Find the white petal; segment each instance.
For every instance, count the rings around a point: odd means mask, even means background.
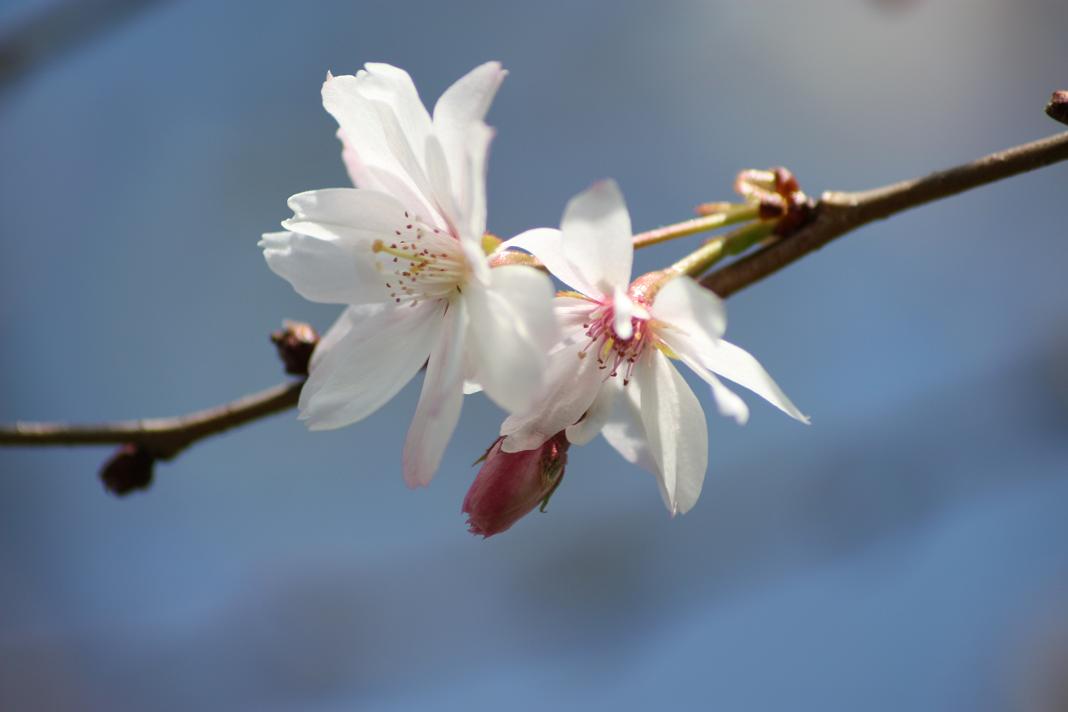
[[[592,404],[588,408],[585,414],[580,421],[566,429],[566,437],[573,445],[584,445],[591,441],[601,430],[611,415],[614,408],[614,402],[620,390],[615,377],[610,377],[604,382]]]
[[[530,253],[542,263],[550,273],[575,290],[595,298],[605,296],[598,287],[585,281],[581,274],[574,269],[564,254],[562,238],[562,234],[559,230],[551,228],[535,228],[519,234],[504,242],[498,247],[497,253],[513,247]]]
[[[748,407],[740,397],[729,389],[713,374],[701,364],[691,341],[672,335],[660,334],[661,338],[679,357],[681,361],[689,367],[710,386],[714,398],[721,415],[733,418],[739,425],[743,425],[747,422],[749,415]]]
[[[461,239],[459,243],[465,258],[469,274],[468,283],[474,282],[484,288],[489,288],[492,282],[491,271],[487,258],[482,248],[475,240],[467,239]]]
[[[354,154],[364,166],[374,166],[400,176],[405,174],[387,142],[375,103],[360,90],[371,79],[366,71],[360,71],[358,75],[328,76],[322,87],[322,96],[324,107],[337,121],[344,138],[344,148]]]
[[[402,134],[413,149],[421,150],[431,130],[431,119],[422,102],[411,78],[406,71],[388,64],[380,63],[366,63],[366,72],[357,86],[358,90],[366,99],[385,104],[396,118]]]
[[[369,245],[338,240],[325,240],[289,232],[265,233],[259,245],[270,268],[290,283],[299,294],[312,301],[326,303],[357,304],[384,301],[389,297],[375,266]]]
[[[434,128],[442,136],[447,148],[449,148],[449,139],[457,137],[462,140],[464,132],[472,125],[483,121],[501,83],[507,75],[507,71],[502,68],[499,62],[491,61],[480,65],[458,80],[444,92],[435,105],[433,113]]]
[[[348,246],[368,246],[376,239],[386,239],[394,234],[394,230],[408,222],[403,205],[391,195],[377,191],[347,188],[305,191],[289,198],[288,205],[295,215],[281,223],[286,229],[323,240],[336,241]]]
[[[443,93],[434,107],[433,118],[434,131],[441,142],[451,174],[457,205],[467,219],[464,231],[478,237],[484,232],[486,223],[485,173],[487,155],[494,131],[484,124],[484,118],[500,85],[507,73],[498,62],[488,62],[474,69],[456,82]]]
[[[695,368],[697,364],[686,361],[710,386],[719,411],[721,415],[732,418],[740,425],[745,425],[749,417],[748,407],[740,397],[728,388],[717,378],[709,372]]]
[[[445,155],[438,139],[431,134],[426,141],[426,154],[427,176],[432,196],[438,210],[445,219],[452,233],[461,235],[461,238],[470,241],[476,241],[481,249],[481,233],[476,237],[466,229],[466,218],[460,211]]]
[[[726,330],[726,310],[723,300],[709,290],[702,287],[690,277],[681,276],[673,279],[663,286],[658,293],[651,308],[652,315],[658,320],[669,324],[677,330],[689,334],[701,334],[710,339],[719,339]]]
[[[578,338],[585,333],[585,324],[588,324],[592,312],[600,308],[600,303],[565,295],[560,295],[553,299],[553,310],[562,333],[566,333],[574,338]]]
[[[613,298],[613,329],[617,337],[621,340],[625,340],[630,339],[633,334],[632,318],[635,313],[635,306],[623,287],[616,286]]]
[[[768,373],[752,355],[734,344],[723,340],[691,339],[690,350],[696,361],[711,371],[748,389],[764,398],[784,412],[796,419],[808,424],[810,419],[803,414],[784,393]]]
[[[641,420],[641,403],[640,384],[633,380],[624,388],[621,383],[617,378],[605,382],[605,389],[612,389],[618,392],[612,400],[612,409],[600,432],[606,440],[624,459],[650,472],[659,479],[658,468],[650,449],[644,426]]]
[[[471,129],[468,141],[467,156],[464,172],[464,177],[458,185],[454,179],[460,209],[466,221],[467,233],[480,238],[486,231],[487,221],[486,186],[489,150],[496,131],[488,126],[476,126]]]
[[[414,136],[407,134],[399,118],[391,109],[381,102],[371,102],[378,115],[387,146],[416,191],[409,197],[419,203],[416,212],[425,219],[436,222],[439,227],[448,227],[448,221],[440,221],[441,213],[434,198],[434,193],[427,174],[425,153],[428,140],[428,136]]]
[[[493,401],[510,412],[519,412],[530,406],[542,382],[548,348],[557,341],[556,324],[551,312],[552,286],[546,275],[532,268],[523,266],[508,266],[490,270],[490,284],[488,288],[470,280],[464,289],[463,298],[469,310],[469,338],[468,345],[475,370],[474,378]]]
[[[641,395],[641,417],[653,456],[658,466],[661,493],[671,514],[687,512],[696,502],[700,493],[707,466],[708,451],[707,426],[704,413],[695,395],[667,357],[658,351],[650,350],[643,355],[636,369],[635,380],[639,382]]]
[[[539,394],[537,401],[527,411],[509,416],[502,424],[500,434],[507,437],[501,448],[508,453],[536,448],[555,435],[577,422],[590,407],[605,381],[606,371],[599,367],[595,354],[589,353],[580,359],[579,353],[587,346],[585,342],[575,339],[550,356],[545,387]]]
[[[752,355],[740,348],[720,338],[726,327],[725,306],[720,298],[688,277],[677,277],[665,285],[657,295],[651,310],[657,320],[666,324],[660,335],[680,356],[683,352],[703,367],[753,391],[796,419],[809,423],[808,418],[801,413]],[[717,394],[721,409],[740,421],[737,408]]]
[[[454,299],[445,315],[441,338],[430,357],[418,406],[406,438],[403,456],[404,481],[411,487],[425,486],[429,483],[436,471],[459,418],[462,403],[464,335],[467,320],[462,300]]]
[[[408,222],[404,206],[390,195],[372,190],[342,188],[310,191],[294,195],[287,201],[295,216],[281,223],[291,232],[265,235],[260,245],[271,268],[292,284],[297,291],[310,300],[323,302],[357,304],[384,300],[388,297],[371,248],[376,239],[393,239],[394,229]]]
[[[430,127],[429,120],[406,74],[394,68],[382,70],[382,65],[373,65],[378,69],[373,73],[363,70],[355,76],[328,76],[322,90],[324,108],[338,121],[343,140],[343,157],[357,186],[384,190],[397,197],[405,206],[427,220],[436,222],[437,216],[426,196],[426,185],[421,156]],[[354,165],[358,168],[354,174],[351,169]]]
[[[566,259],[585,284],[595,287],[605,295],[612,295],[615,286],[627,286],[630,282],[633,254],[631,222],[622,196],[615,181],[605,180],[598,183],[571,199],[567,205],[561,223],[563,249]]]
[[[312,361],[310,375],[300,395],[300,417],[314,430],[335,428],[359,421],[386,403],[409,381],[425,362],[441,333],[444,303],[427,301],[414,307],[379,304],[351,308],[344,313],[316,350]]]

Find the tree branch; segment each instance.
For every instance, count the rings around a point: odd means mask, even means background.
[[[857,192],[826,192],[817,203],[813,219],[797,231],[752,254],[711,273],[700,282],[721,296],[726,297],[766,277],[835,239],[868,223],[889,217],[905,210],[1068,159],[1068,131],[1057,135],[991,154],[972,162],[926,176],[867,191]]]
[[[182,416],[86,425],[76,425],[61,423],[20,423],[0,427],[0,445],[40,446],[49,445],[78,445],[135,444],[156,459],[170,459],[198,440],[291,408],[297,404],[303,380],[278,385],[263,391],[214,407]]]
[[[827,243],[870,222],[986,184],[1068,159],[1068,132],[1008,149],[951,169],[877,189],[854,193],[826,192],[815,206],[814,217],[797,231],[760,250],[706,276],[701,282],[724,298],[756,282]],[[20,423],[0,427],[0,446],[132,444],[153,459],[169,459],[199,440],[295,406],[304,381],[300,379],[213,408],[178,417],[88,425],[57,423]],[[297,338],[296,345],[304,349],[304,366],[311,349],[306,339]]]

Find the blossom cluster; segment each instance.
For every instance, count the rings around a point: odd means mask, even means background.
[[[404,446],[401,470],[412,488],[430,483],[459,419],[464,395],[481,391],[509,414],[464,505],[472,531],[488,536],[502,531],[551,495],[561,479],[568,446],[586,444],[600,433],[625,459],[652,472],[671,514],[687,512],[698,500],[708,461],[707,423],[700,402],[674,365],[681,362],[706,383],[720,412],[744,424],[749,409],[718,377],[750,389],[796,419],[806,420],[752,355],[722,339],[727,323],[721,299],[671,268],[632,278],[633,244],[630,217],[617,184],[606,179],[576,196],[566,205],[559,229],[538,227],[501,242],[486,239],[486,165],[493,131],[483,120],[506,73],[496,61],[478,66],[447,89],[428,113],[406,71],[384,64],[368,64],[354,75],[328,76],[322,88],[323,107],[337,120],[344,164],[355,187],[308,191],[288,199],[293,216],[282,223],[283,232],[264,234],[260,244],[269,267],[310,301],[343,305],[344,311],[315,348],[299,402],[300,416],[311,429],[338,428],[364,419],[388,401],[426,365],[422,391]],[[550,274],[570,289],[555,293]],[[512,259],[518,250],[536,258]]]

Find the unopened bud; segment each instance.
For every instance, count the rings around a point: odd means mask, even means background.
[[[299,376],[307,376],[311,356],[318,342],[319,337],[314,328],[305,323],[286,320],[283,324],[284,329],[272,333],[270,339],[277,347],[279,356],[283,362],[286,373]]]
[[[105,463],[100,472],[100,478],[107,489],[112,493],[118,496],[124,496],[135,490],[148,488],[153,478],[153,468],[155,460],[152,456],[139,446],[132,444],[125,444],[119,448],[111,458]]]
[[[563,477],[569,444],[564,432],[560,432],[535,449],[512,453],[501,450],[504,438],[500,438],[492,445],[483,458],[483,464],[463,502],[462,512],[468,515],[468,526],[471,533],[488,537],[505,531],[540,504],[543,509]]]
[[[1045,109],[1048,116],[1061,123],[1068,124],[1068,91],[1061,90],[1053,92],[1050,100]]]
[[[781,237],[791,234],[809,221],[813,215],[812,203],[801,189],[795,176],[786,168],[779,167],[768,170],[744,170],[739,173],[735,182],[735,190],[749,201],[758,205],[760,220],[777,220],[774,232]]]

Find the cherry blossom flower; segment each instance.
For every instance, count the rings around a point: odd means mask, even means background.
[[[482,121],[506,72],[494,61],[476,68],[446,90],[428,114],[407,72],[387,64],[370,64],[353,76],[328,76],[322,88],[323,106],[338,121],[344,162],[356,187],[309,191],[288,199],[294,216],[281,224],[287,231],[263,235],[261,243],[268,266],[310,301],[348,305],[316,348],[299,402],[300,416],[312,430],[336,428],[362,420],[387,402],[426,364],[422,394],[404,446],[403,472],[410,487],[429,484],[459,417],[465,379],[472,390],[479,385],[493,401],[511,413],[529,407],[541,383],[547,346],[557,338],[551,309],[552,287],[547,276],[529,267],[510,266],[491,269],[481,246],[486,224],[485,171],[492,130]]]
[[[808,422],[751,354],[721,339],[727,325],[723,301],[690,278],[667,271],[646,274],[631,283],[633,253],[631,223],[623,198],[614,182],[604,180],[570,200],[558,230],[542,228],[525,232],[502,244],[499,249],[520,248],[534,255],[556,276],[576,291],[558,293],[554,306],[564,334],[550,357],[548,384],[539,401],[524,413],[511,415],[501,426],[505,453],[535,449],[563,429],[572,443],[584,444],[600,433],[626,459],[654,473],[670,513],[687,512],[696,502],[701,490],[708,458],[707,427],[703,408],[672,362],[681,361],[709,385],[720,412],[743,424],[749,416],[746,404],[720,381],[717,374],[757,393],[794,418]]]

